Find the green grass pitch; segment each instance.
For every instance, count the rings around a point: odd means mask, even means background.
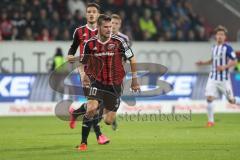
[[[233,159],[235,160],[240,159],[240,114],[216,114],[216,126],[212,128],[205,128],[206,119],[206,115],[201,114],[199,115],[193,115],[191,121],[159,121],[153,122],[149,121],[139,122],[132,122],[120,119],[118,131],[112,131],[110,127],[102,123],[102,130],[111,140],[110,144],[102,146],[98,145],[94,133],[90,133],[88,151],[84,152],[75,151],[75,145],[79,144],[81,133],[81,122],[78,127],[72,130],[68,128],[68,122],[61,121],[55,117],[0,117],[0,160],[99,160],[160,160],[198,160]]]

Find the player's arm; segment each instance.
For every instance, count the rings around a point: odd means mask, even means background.
[[[126,59],[130,61],[130,65],[131,69],[132,77],[131,89],[135,92],[141,91],[140,90],[140,86],[137,79],[137,64],[136,59],[131,49],[127,43],[126,41],[122,41],[122,46],[124,53],[124,55],[125,59]]]
[[[196,65],[200,66],[207,65],[211,65],[213,60],[211,58],[210,60],[204,61],[200,61],[196,62]]]
[[[75,31],[73,37],[73,41],[68,52],[67,60],[71,63],[73,63],[76,59],[74,56],[79,46],[80,42],[79,35],[78,37],[77,31]]]
[[[237,64],[237,60],[229,60],[228,64],[221,67],[223,67],[223,70],[228,69],[229,69],[236,66]]]
[[[137,64],[135,56],[133,56],[130,60],[130,64],[132,76],[132,80],[131,87],[134,92],[136,92],[140,91],[140,86],[137,79],[137,67],[136,63]]]
[[[227,64],[226,65],[218,66],[217,69],[219,71],[223,71],[227,69],[229,69],[236,66],[237,64],[237,60],[236,55],[232,48],[232,47],[229,46],[227,49],[227,53],[226,53],[229,60]]]
[[[89,78],[86,74],[84,69],[86,64],[87,64],[87,63],[89,56],[88,54],[90,53],[90,49],[88,43],[86,43],[84,47],[83,56],[81,60],[80,59],[80,63],[78,69],[79,73],[81,78],[82,84],[84,87],[88,87],[90,86],[90,82]]]

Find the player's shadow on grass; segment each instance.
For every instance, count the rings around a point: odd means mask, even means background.
[[[24,152],[28,151],[29,152],[33,151],[37,151],[41,152],[39,151],[55,150],[70,148],[68,145],[55,145],[53,146],[43,147],[39,147],[35,146],[37,147],[20,148],[16,148],[4,149],[0,149],[0,153],[3,152],[22,152],[20,151]]]
[[[173,129],[183,129],[181,130],[188,129],[200,129],[207,128],[203,125],[205,124],[201,125],[191,126],[186,126],[176,127]]]
[[[67,135],[78,135],[81,133],[79,132],[72,132],[74,133],[67,132],[63,133],[65,132],[61,133],[57,133],[47,134],[41,134],[41,136],[51,136],[62,135],[66,136]]]

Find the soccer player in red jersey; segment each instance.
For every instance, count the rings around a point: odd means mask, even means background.
[[[73,36],[73,41],[71,46],[68,52],[68,56],[67,58],[69,62],[73,62],[75,61],[75,57],[74,56],[79,46],[80,50],[80,57],[84,56],[83,55],[83,49],[85,44],[89,39],[97,34],[97,20],[99,16],[100,12],[100,6],[95,3],[89,3],[87,6],[86,10],[86,14],[87,24],[76,29]],[[87,149],[87,140],[90,130],[92,126],[96,134],[98,143],[101,144],[105,144],[109,142],[109,139],[101,133],[100,127],[98,124],[99,120],[96,118],[92,120],[89,120],[84,117],[83,119],[82,130],[82,145],[78,149],[83,151]],[[78,112],[86,112],[86,105],[82,104],[80,108],[76,109],[72,108],[69,109],[70,115],[70,120],[69,124],[70,128],[75,128],[76,124],[77,117],[79,116]],[[83,84],[84,85],[88,85],[88,82]]]
[[[111,17],[104,15],[100,15],[97,22],[98,28],[98,34],[90,39],[85,45],[84,48],[83,56],[81,60],[80,71],[82,76],[86,79],[90,78],[91,83],[88,90],[86,95],[88,99],[87,106],[87,111],[86,116],[91,119],[97,112],[100,102],[104,107],[103,112],[104,118],[104,122],[108,125],[112,124],[116,117],[116,113],[118,109],[120,102],[120,97],[122,92],[122,88],[123,80],[125,75],[124,64],[125,60],[129,60],[130,62],[132,76],[132,80],[131,89],[135,92],[140,91],[140,86],[137,80],[136,64],[136,60],[132,51],[126,41],[120,37],[116,35],[112,35],[112,26]],[[87,70],[84,70],[84,64],[87,65]]]

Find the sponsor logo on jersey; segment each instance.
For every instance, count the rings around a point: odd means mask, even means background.
[[[93,55],[97,57],[102,56],[113,56],[115,54],[112,52],[103,52],[99,53],[96,53]]]
[[[115,44],[109,44],[108,46],[108,50],[114,50],[116,46]]]

